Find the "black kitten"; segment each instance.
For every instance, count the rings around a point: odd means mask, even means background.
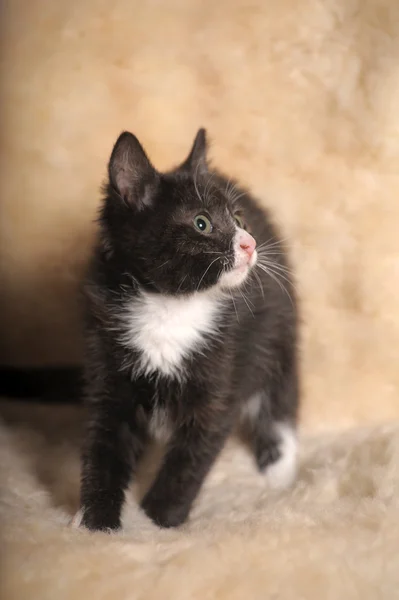
[[[145,446],[151,436],[162,436],[168,443],[162,467],[141,505],[148,516],[161,527],[174,527],[184,522],[207,474],[230,433],[239,425],[246,436],[260,470],[265,470],[273,485],[289,485],[295,476],[296,458],[295,430],[298,401],[297,362],[297,320],[294,295],[285,256],[275,228],[250,195],[207,166],[205,130],[199,131],[189,156],[181,166],[167,173],[159,173],[151,164],[135,135],[123,132],[114,146],[109,165],[109,180],[101,210],[101,232],[85,287],[87,302],[87,355],[85,369],[90,417],[83,457],[81,504],[83,525],[93,530],[118,529],[124,495]]]

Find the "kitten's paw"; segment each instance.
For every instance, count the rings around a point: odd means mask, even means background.
[[[82,523],[83,513],[81,509],[79,509],[69,522],[69,526],[74,529],[78,529],[81,525]]]
[[[93,532],[100,531],[110,533],[117,531],[121,528],[120,518],[114,514],[99,512],[101,511],[95,511],[80,509],[73,518],[70,525],[75,528],[85,528]]]
[[[158,526],[164,528],[172,528],[177,527],[186,521],[189,513],[190,508],[185,505],[180,505],[175,502],[169,502],[165,499],[153,499],[150,494],[145,497],[142,503],[142,508],[148,517]]]
[[[267,482],[272,489],[284,489],[290,487],[294,482],[297,472],[297,440],[295,430],[291,427],[285,424],[278,424],[276,427],[276,433],[277,437],[276,442],[266,444],[262,451],[256,457],[260,470],[264,471]]]

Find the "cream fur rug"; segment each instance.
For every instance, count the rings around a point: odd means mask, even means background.
[[[150,459],[138,486],[130,494],[124,517],[124,535],[91,534],[71,529],[68,524],[77,502],[79,465],[77,449],[81,427],[81,410],[19,407],[2,403],[1,412],[8,424],[0,437],[2,586],[4,600],[77,600],[87,598],[98,600],[186,600],[190,599],[257,600],[370,600],[399,598],[399,423],[303,440],[299,480],[291,492],[280,495],[269,492],[245,451],[238,443],[231,443],[212,472],[188,524],[178,530],[160,531],[138,510],[134,494],[142,491],[152,463]]]
[[[205,126],[213,140],[212,155],[216,164],[246,182],[270,207],[281,226],[294,261],[302,307],[303,444],[300,476],[295,490],[279,496],[269,494],[242,448],[231,445],[212,474],[188,525],[180,531],[159,531],[144,519],[131,499],[125,519],[126,534],[117,536],[90,535],[67,527],[77,504],[79,415],[74,409],[26,408],[4,404],[1,449],[0,597],[6,600],[155,599],[301,600],[399,599],[399,399],[399,1],[393,0],[10,0],[1,4],[0,107],[0,362],[34,365],[75,361],[81,354],[77,286],[92,243],[99,188],[112,145],[122,128],[138,134],[158,168],[169,167],[185,155],[199,126]]]

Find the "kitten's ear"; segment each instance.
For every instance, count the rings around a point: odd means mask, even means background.
[[[108,168],[110,184],[121,198],[127,203],[138,208],[142,208],[150,203],[159,179],[159,175],[149,160],[143,148],[137,138],[132,134],[128,132],[123,132],[119,137],[114,146],[109,163]]]
[[[197,133],[189,155],[179,168],[183,170],[189,171],[194,173],[199,172],[208,172],[207,153],[208,146],[207,141],[206,130],[202,127]]]

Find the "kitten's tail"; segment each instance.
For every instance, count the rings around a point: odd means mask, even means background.
[[[80,403],[82,395],[82,372],[80,367],[54,367],[32,368],[23,368],[4,366],[0,366],[0,396],[7,398],[24,399],[30,399],[42,402],[74,403]]]

